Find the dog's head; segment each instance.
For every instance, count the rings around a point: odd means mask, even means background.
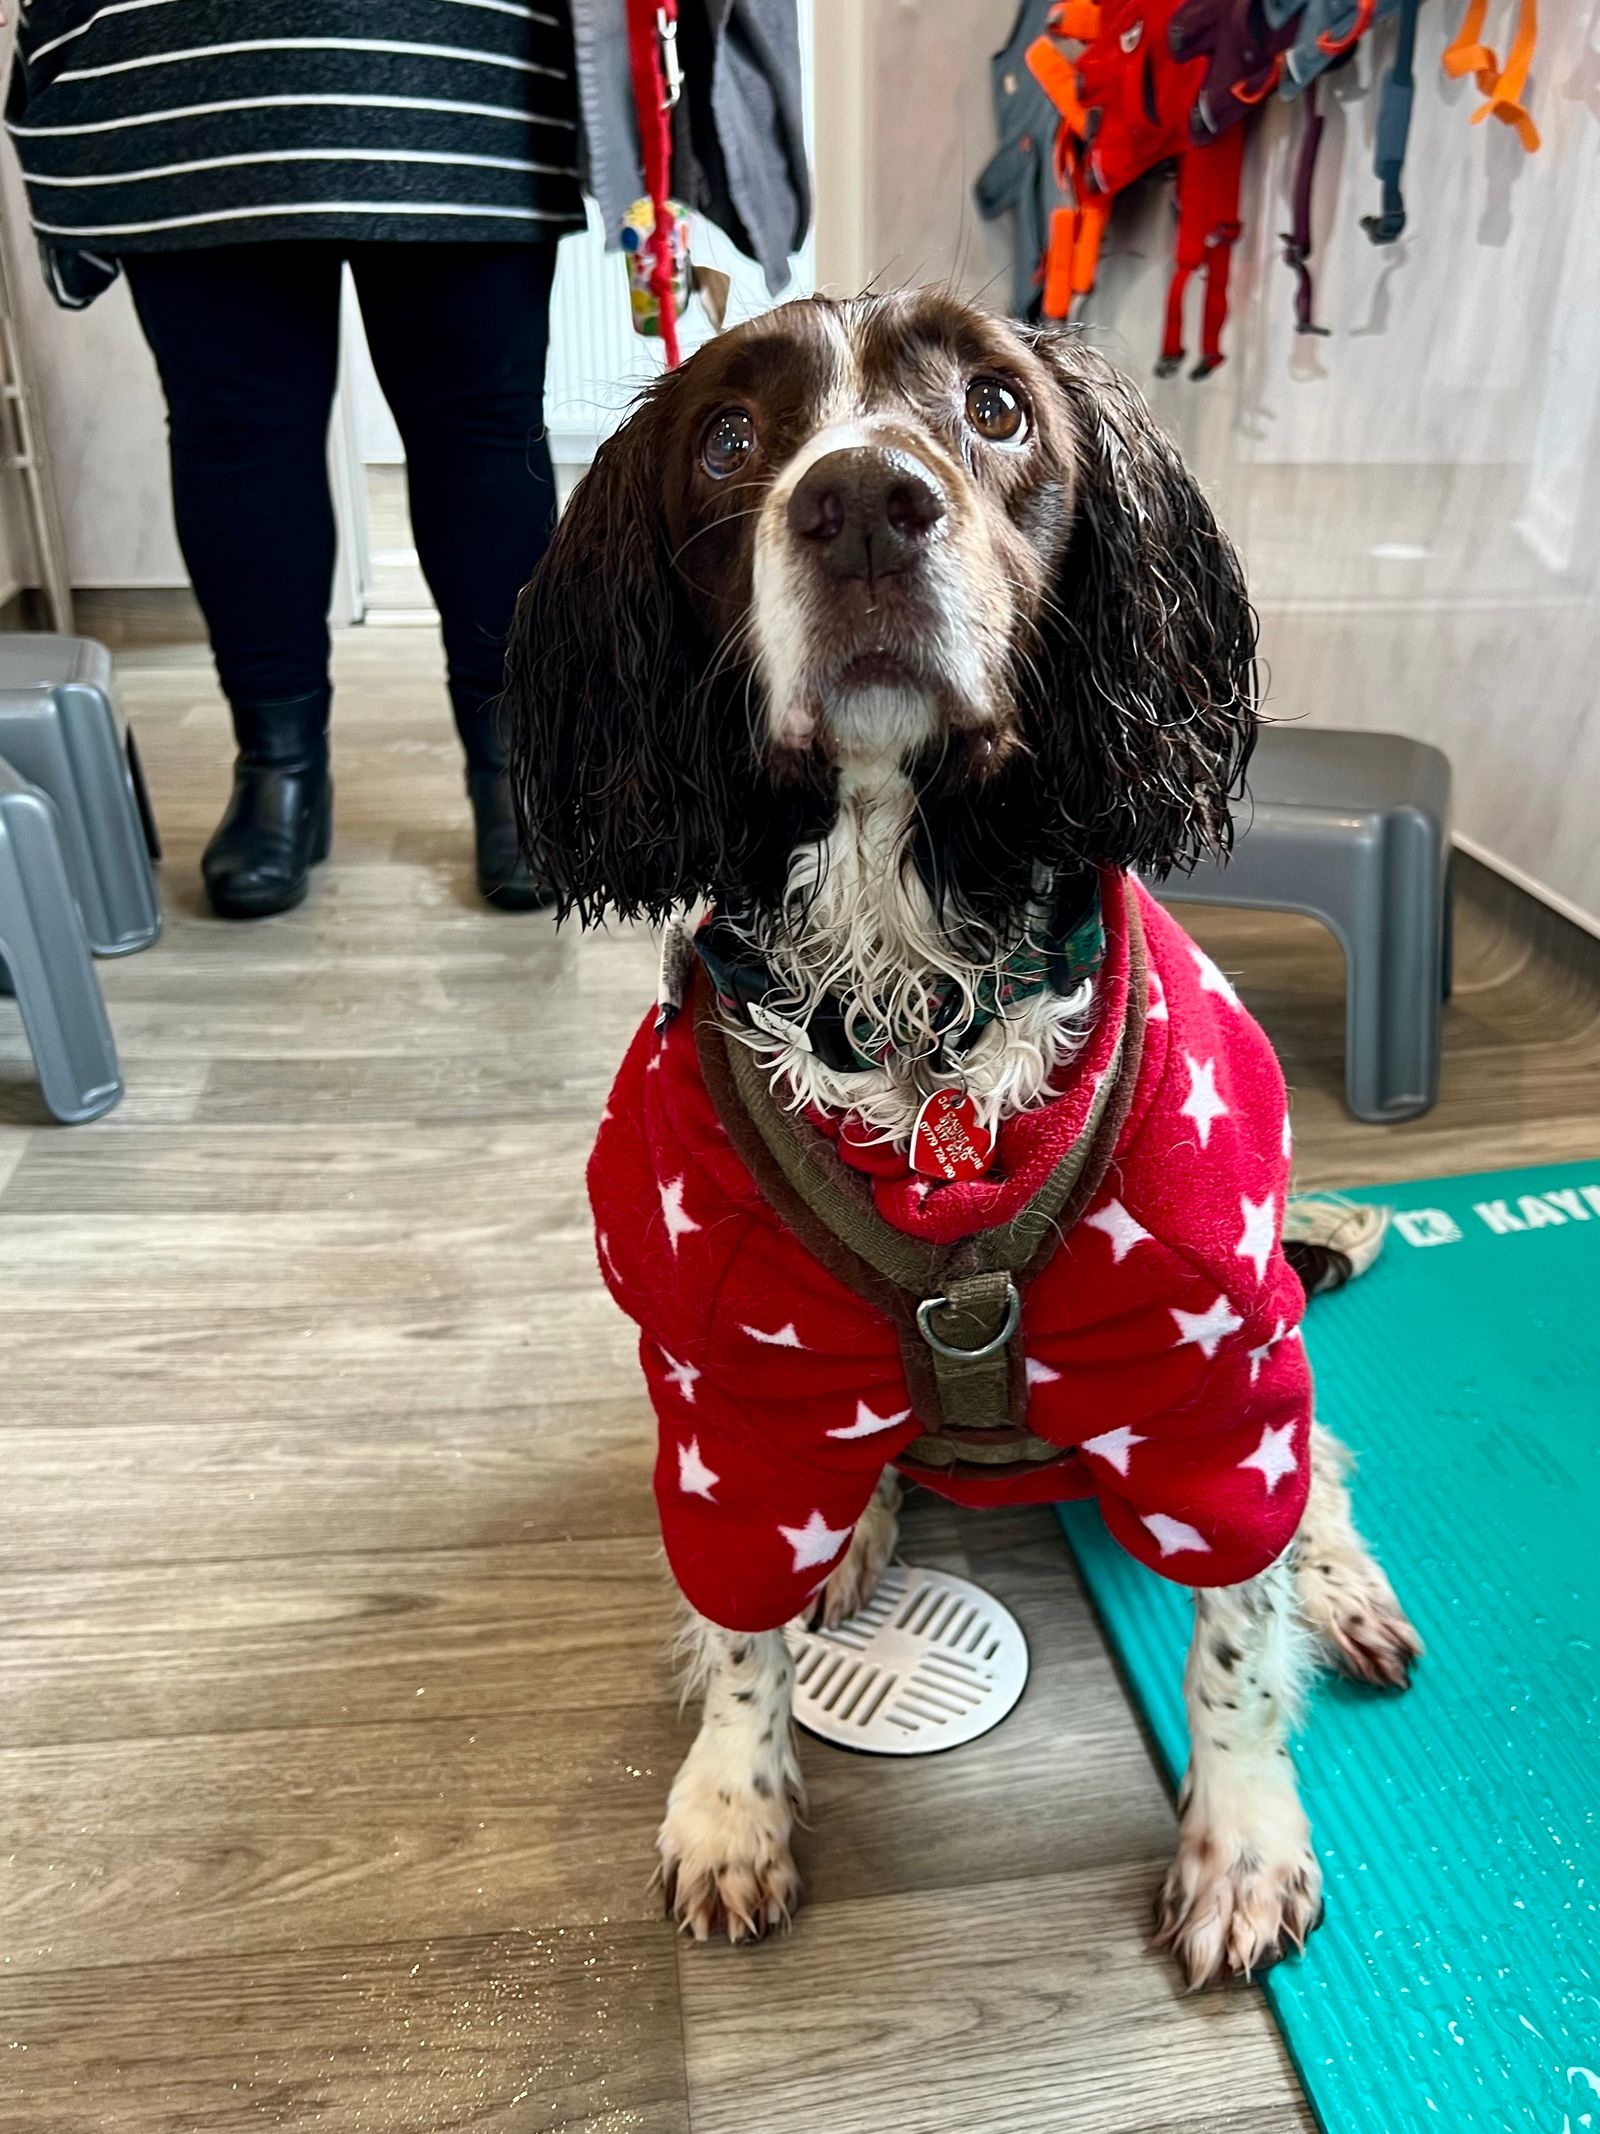
[[[570,910],[653,915],[707,892],[774,894],[795,841],[826,829],[840,769],[902,763],[918,785],[934,880],[960,879],[969,895],[1011,895],[1034,861],[1100,861],[1164,871],[1227,844],[1229,811],[1255,733],[1254,624],[1236,554],[1137,391],[1071,334],[1026,332],[929,291],[900,297],[795,302],[721,336],[652,387],[576,490],[513,626],[506,704],[518,794],[531,854]]]

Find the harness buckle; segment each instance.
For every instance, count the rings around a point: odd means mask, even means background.
[[[663,81],[662,111],[672,111],[680,100],[684,76],[678,49],[678,24],[675,12],[670,14],[665,6],[658,6],[656,10],[656,25]]]
[[[934,1330],[931,1323],[933,1313],[950,1305],[952,1300],[947,1295],[924,1299],[917,1306],[916,1317],[919,1330],[925,1342],[938,1355],[956,1362],[981,1361],[999,1353],[1008,1345],[1020,1322],[1021,1300],[1015,1283],[1008,1276],[1005,1293],[1005,1312],[1001,1328],[989,1341],[974,1350],[948,1344]]]

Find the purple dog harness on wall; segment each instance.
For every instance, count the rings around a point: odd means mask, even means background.
[[[1275,27],[1268,19],[1264,0],[1186,0],[1169,24],[1168,43],[1173,57],[1181,63],[1204,57],[1209,62],[1190,115],[1190,135],[1198,145],[1215,138],[1267,98],[1277,86],[1295,32],[1292,19]]]

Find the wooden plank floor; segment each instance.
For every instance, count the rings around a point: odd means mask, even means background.
[[[430,633],[374,627],[339,644],[337,855],[300,913],[242,928],[203,915],[194,867],[227,785],[224,725],[203,650],[141,651],[121,663],[168,843],[163,943],[103,971],[130,1089],[105,1123],[64,1132],[42,1118],[10,1007],[0,1009],[0,2127],[7,2134],[170,2134],[269,2127],[355,2134],[895,2130],[895,2134],[1288,2134],[1311,2124],[1262,2003],[1250,1992],[1188,2001],[1141,1941],[1173,1819],[1046,1512],[972,1519],[923,1503],[909,1521],[908,1552],[977,1575],[1021,1614],[1037,1659],[1033,1687],[1004,1729],[953,1757],[893,1766],[809,1747],[811,1903],[791,1940],[747,1954],[678,1946],[648,1887],[654,1822],[689,1725],[677,1715],[648,1480],[652,1432],[627,1333],[593,1275],[581,1170],[611,1069],[649,996],[654,957],[643,937],[581,939],[479,907],[468,878],[465,810]],[[1194,923],[1280,1041],[1291,1069],[1303,1179],[1327,1183],[1595,1152],[1600,999],[1578,960],[1531,942],[1468,882],[1443,1104],[1412,1128],[1361,1129],[1339,1107],[1339,960],[1309,924],[1211,912]]]

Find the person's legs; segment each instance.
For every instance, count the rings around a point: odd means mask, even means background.
[[[284,909],[304,896],[308,867],[326,854],[331,810],[326,738],[329,701],[327,615],[335,552],[335,528],[326,470],[326,433],[336,377],[340,260],[331,246],[267,244],[128,257],[125,263],[141,325],[154,353],[167,400],[175,514],[179,538],[232,712],[240,750],[231,804],[202,864],[216,909],[232,917]]]
[[[504,647],[518,593],[545,550],[554,521],[554,483],[542,412],[554,243],[516,245],[372,245],[353,248],[352,264],[375,367],[405,442],[413,526],[420,562],[440,611],[452,704],[465,755],[478,832],[480,886],[493,902],[524,907],[542,901],[520,864],[495,708],[503,685]]]

